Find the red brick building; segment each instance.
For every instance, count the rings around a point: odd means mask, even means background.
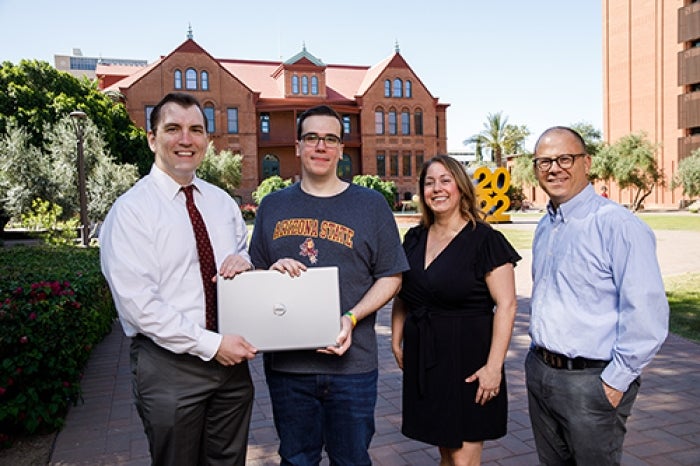
[[[658,145],[657,161],[665,176],[666,186],[655,189],[645,202],[645,207],[677,207],[683,203],[682,189],[670,189],[672,178],[677,171],[679,162],[700,146],[700,39],[700,2],[692,0],[602,0],[603,24],[603,72],[604,134],[607,141],[611,143],[628,134],[644,131],[651,142]],[[610,198],[623,203],[631,202],[631,191],[621,191],[614,184],[609,188]]]
[[[218,151],[226,149],[243,156],[242,184],[237,193],[246,202],[251,201],[251,193],[263,179],[276,174],[284,178],[298,179],[301,167],[295,155],[296,121],[298,115],[311,106],[327,103],[342,116],[345,128],[344,151],[338,174],[348,180],[358,174],[371,174],[396,183],[401,199],[408,199],[416,192],[418,175],[423,161],[437,154],[447,154],[446,112],[447,106],[432,95],[396,49],[395,53],[374,66],[335,65],[325,64],[303,48],[298,54],[283,62],[228,59],[216,59],[190,38],[168,55],[144,67],[130,67],[135,71],[124,77],[124,67],[97,66],[96,74],[102,89],[119,92],[123,96],[127,110],[134,122],[148,130],[148,116],[154,105],[168,92],[181,91],[194,94],[203,105],[208,118],[211,138]]]

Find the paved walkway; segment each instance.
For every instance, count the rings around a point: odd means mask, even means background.
[[[146,439],[131,397],[128,351],[129,343],[117,323],[112,332],[93,350],[82,385],[84,402],[69,411],[64,429],[57,435],[50,465],[150,465]],[[670,334],[659,354],[644,372],[642,386],[628,423],[622,464],[626,466],[661,465],[700,465],[700,345]],[[536,465],[537,460],[528,416],[523,364],[529,344],[527,314],[531,285],[529,275],[530,251],[520,251],[525,258],[516,269],[519,304],[513,339],[506,363],[509,392],[509,423],[507,436],[497,441],[486,442],[483,457],[483,465]],[[397,368],[390,350],[390,311],[388,306],[379,311],[377,327],[380,361],[379,394],[376,412],[376,431],[370,451],[374,464],[379,466],[402,465],[420,466],[438,464],[437,448],[404,438],[401,432],[401,371]],[[262,371],[261,357],[250,364],[256,392],[250,435],[247,464],[253,466],[278,464],[276,435],[272,422],[270,402]],[[664,276],[700,270],[700,233],[661,231],[657,233],[659,258]],[[498,228],[532,228],[532,224],[518,223]]]

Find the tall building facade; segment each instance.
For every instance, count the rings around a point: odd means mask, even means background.
[[[394,54],[374,66],[334,65],[326,64],[303,47],[299,53],[283,62],[214,58],[190,37],[169,54],[153,63],[135,69],[98,65],[95,73],[101,89],[120,93],[123,98],[128,112],[135,123],[148,130],[150,111],[164,94],[174,91],[190,92],[199,98],[207,115],[210,137],[218,151],[228,150],[243,157],[241,188],[237,192],[244,202],[251,202],[251,192],[267,177],[275,175],[296,180],[300,175],[300,163],[295,154],[297,116],[308,108],[321,104],[329,105],[342,116],[344,131],[344,151],[339,167],[339,175],[348,181],[357,174],[371,174],[396,183],[400,200],[409,199],[416,193],[418,175],[424,160],[438,154],[447,153],[446,110],[448,106],[432,95],[402,57],[397,47]]]
[[[645,207],[677,207],[684,202],[681,188],[670,189],[671,181],[678,168],[679,162],[700,146],[700,0],[603,0],[603,78],[604,102],[603,131],[606,141],[611,143],[628,134],[644,131],[651,142],[658,146],[657,160],[665,175],[666,186],[658,188],[645,200]],[[631,203],[632,194],[629,190],[621,191],[613,184],[610,197],[622,203]]]

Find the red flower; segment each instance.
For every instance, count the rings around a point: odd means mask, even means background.
[[[6,390],[4,387],[0,387],[0,396],[4,395],[5,394]]]
[[[37,316],[38,315],[34,312],[33,312],[29,314],[28,319],[31,321],[36,320]]]
[[[27,336],[24,336],[20,337],[19,341],[21,344],[25,344],[28,343],[28,338]]]
[[[63,387],[68,388],[71,386],[71,383],[67,381],[63,381]]]

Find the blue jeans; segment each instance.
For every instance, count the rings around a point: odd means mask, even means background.
[[[530,417],[538,455],[541,464],[547,466],[591,465],[619,465],[621,460],[626,421],[630,413],[640,385],[640,378],[633,381],[617,407],[612,407],[605,394],[600,376],[603,368],[591,368],[580,370],[555,369],[548,366],[531,350],[527,355],[525,365]]]
[[[282,465],[318,465],[321,460],[321,453],[324,443],[331,465],[371,465],[368,449],[375,430],[374,421],[374,409],[376,405],[378,370],[367,373],[346,375],[312,374],[294,374],[275,371],[265,367],[266,378],[271,398],[274,421],[280,441],[279,452]]]

